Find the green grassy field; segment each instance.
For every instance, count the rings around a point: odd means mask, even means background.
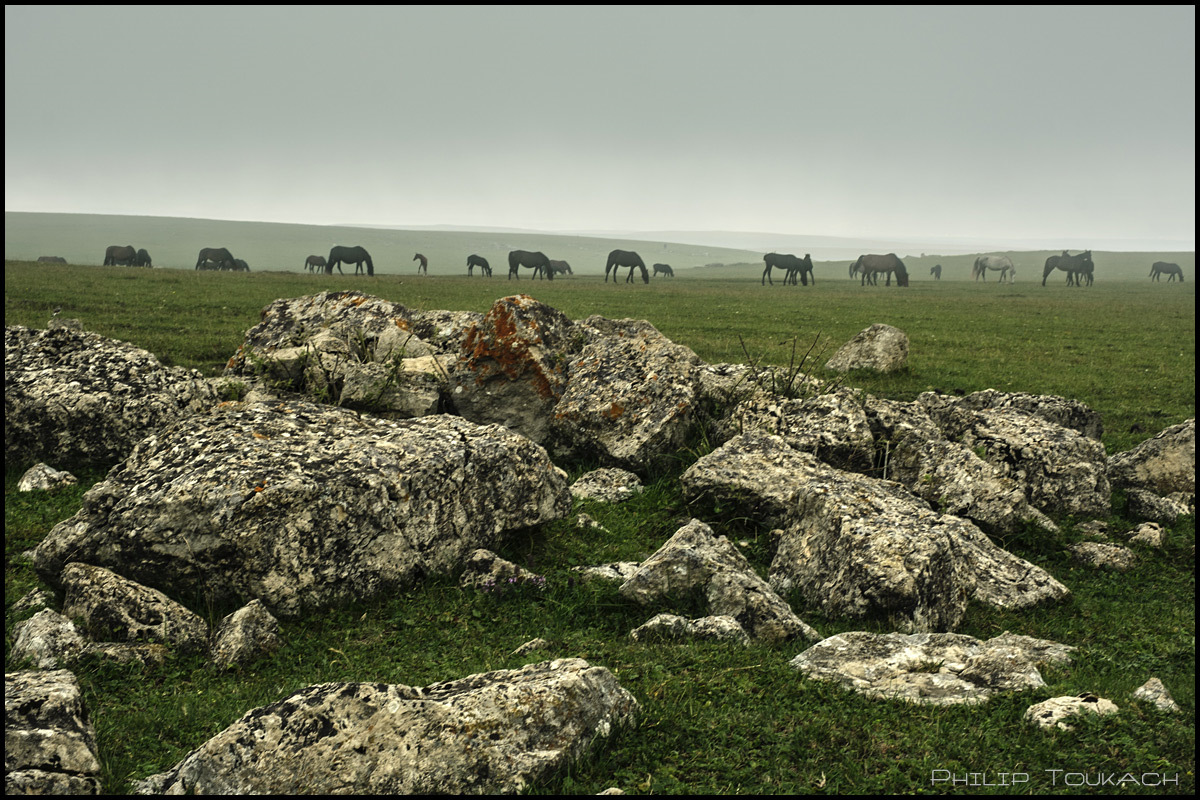
[[[1194,519],[1172,525],[1165,551],[1140,551],[1140,563],[1127,573],[1096,572],[1073,564],[1064,547],[1080,537],[1068,519],[1059,538],[1005,542],[1011,550],[1047,569],[1074,592],[1063,605],[1017,614],[972,606],[961,632],[986,639],[1007,630],[1078,646],[1073,664],[1045,672],[1050,687],[967,708],[931,708],[871,700],[799,677],[786,664],[803,646],[739,648],[705,643],[680,647],[633,645],[626,634],[653,614],[624,602],[612,586],[578,584],[570,565],[646,558],[691,515],[675,480],[695,453],[681,453],[677,471],[650,479],[645,495],[620,506],[585,505],[610,534],[583,536],[565,521],[521,533],[501,553],[546,575],[546,590],[493,595],[462,592],[449,581],[434,581],[403,593],[283,624],[284,649],[245,672],[220,672],[195,659],[177,658],[162,672],[88,662],[77,669],[97,731],[106,792],[122,792],[134,780],[166,768],[246,711],[317,682],[355,680],[423,684],[552,657],[578,656],[612,669],[642,705],[638,727],[621,732],[588,759],[535,788],[538,793],[590,794],[615,785],[630,793],[843,793],[1100,791],[1066,784],[1063,775],[1164,774],[1179,782],[1159,787],[1123,784],[1120,791],[1190,793],[1195,785]],[[1195,414],[1195,283],[1171,284],[1104,281],[1080,290],[1054,282],[1044,288],[1025,271],[1014,286],[928,279],[915,269],[910,288],[864,287],[818,267],[816,287],[760,287],[761,270],[705,272],[649,285],[606,284],[596,274],[550,282],[383,275],[373,279],[264,272],[245,274],[5,263],[5,323],[43,327],[56,307],[94,331],[142,345],[165,361],[217,375],[269,301],[329,289],[355,288],[417,308],[485,311],[498,297],[523,291],[577,319],[591,315],[644,318],[709,362],[756,360],[787,364],[795,340],[802,352],[817,341],[816,370],[848,337],[876,321],[897,326],[910,336],[910,368],[896,376],[851,378],[850,383],[886,397],[909,399],[928,389],[969,392],[985,388],[1063,395],[1085,401],[1104,416],[1108,452],[1121,451]],[[51,494],[15,492],[18,469],[6,470],[6,669],[11,670],[12,603],[37,583],[20,554],[78,508],[83,491],[103,474],[87,472],[80,488]],[[1122,708],[1118,716],[1081,722],[1074,733],[1034,731],[1020,720],[1025,707],[1048,697],[1086,691],[1110,698]],[[1153,675],[1162,679],[1185,711],[1175,719],[1131,702],[1130,692]],[[974,774],[1026,773],[1028,784],[963,787],[932,783],[935,769]],[[750,523],[720,526],[764,572],[769,559],[765,533]],[[824,635],[875,626],[815,615],[797,596],[788,598],[798,613]],[[513,648],[538,635],[554,643],[550,652],[514,658]],[[1127,530],[1118,496],[1112,526]]]

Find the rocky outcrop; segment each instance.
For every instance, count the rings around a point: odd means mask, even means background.
[[[863,330],[841,347],[828,361],[825,365],[827,369],[842,372],[858,369],[867,369],[885,373],[900,370],[906,366],[909,348],[908,338],[904,332],[889,325],[877,323]]]
[[[681,478],[685,494],[693,503],[719,503],[780,529],[780,541],[770,568],[771,584],[781,592],[797,587],[807,600],[828,614],[848,617],[883,616],[903,630],[950,631],[958,627],[970,598],[1001,607],[1020,608],[1065,597],[1069,591],[1041,569],[995,546],[977,527],[955,516],[938,514],[897,484],[835,470],[808,454],[793,450],[779,437],[756,434],[737,437],[693,465]]]
[[[920,704],[945,705],[982,702],[999,692],[1016,692],[1046,686],[1038,668],[1039,663],[1067,663],[1074,648],[1049,641],[1007,633],[985,641],[953,633],[889,634],[850,632],[826,638],[796,656],[789,664],[812,679],[835,681],[852,690],[874,698],[901,699]]]
[[[1182,495],[1183,503],[1189,500],[1194,509],[1195,485],[1195,419],[1170,427],[1130,450],[1113,456],[1108,460],[1108,473],[1114,485],[1129,490],[1139,490],[1163,497]]]
[[[125,462],[87,493],[80,513],[56,526],[34,552],[34,566],[47,581],[56,584],[68,559],[108,567],[129,579],[180,596],[209,596],[216,602],[234,604],[260,598],[272,612],[285,615],[371,595],[407,583],[424,573],[450,573],[472,549],[499,543],[509,531],[566,516],[571,505],[565,475],[552,465],[541,447],[499,426],[479,426],[457,417],[437,416],[409,421],[389,421],[326,406],[299,402],[283,404],[228,404],[144,441]]]
[[[218,389],[194,370],[163,366],[154,355],[127,343],[72,329],[34,330],[18,326],[5,327],[5,421],[6,465],[16,465],[47,461],[62,465],[112,465],[129,454],[136,443],[146,436],[186,417],[206,411],[221,400]]]
[[[712,616],[730,616],[755,640],[771,644],[787,641],[799,636],[812,640],[819,638],[816,631],[799,619],[785,601],[756,573],[743,555],[724,536],[716,536],[708,525],[694,519],[675,533],[655,554],[641,564],[635,573],[623,583],[619,590],[621,595],[642,605],[652,605],[672,600],[681,601],[701,600]]]
[[[1059,729],[1069,731],[1074,728],[1065,721],[1071,717],[1089,713],[1100,716],[1117,713],[1119,709],[1113,702],[1090,693],[1084,693],[1077,696],[1064,696],[1052,698],[1029,707],[1024,714],[1024,720],[1043,728],[1057,727]]]
[[[608,670],[575,658],[529,665],[521,669],[490,672],[420,688],[401,685],[347,683],[314,685],[284,700],[249,712],[166,772],[146,779],[137,787],[141,793],[250,794],[498,794],[519,792],[542,776],[584,754],[596,740],[633,721],[637,703]]]
[[[73,674],[65,670],[50,671],[24,671],[5,674],[5,785],[7,795],[20,794],[60,795],[65,794],[100,794],[101,786],[98,776],[100,769],[93,728],[83,703],[79,686]]]

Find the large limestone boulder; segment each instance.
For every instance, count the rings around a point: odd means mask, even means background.
[[[485,673],[420,688],[401,685],[349,683],[314,685],[284,700],[252,711],[184,758],[169,771],[146,779],[138,788],[141,793],[198,794],[516,794],[547,773],[585,755],[592,744],[633,719],[638,704],[608,670],[577,659],[564,659],[508,670]]]
[[[425,573],[449,573],[474,549],[496,545],[511,531],[565,516],[571,507],[566,477],[536,444],[499,426],[479,426],[457,417],[439,416],[395,422],[307,402],[265,404],[230,403],[144,441],[129,458],[86,494],[81,511],[55,527],[34,552],[34,566],[47,581],[57,585],[67,560],[107,567],[130,579],[177,596],[208,596],[221,603],[238,604],[258,598],[275,614],[288,615],[385,591]]]
[[[791,449],[782,438],[760,434],[739,436],[695,463],[681,478],[685,494],[693,502],[716,502],[780,528],[780,541],[770,568],[770,583],[780,592],[798,588],[808,601],[832,616],[883,616],[901,629],[916,631],[952,631],[960,624],[970,598],[1003,608],[1021,608],[1066,597],[1069,591],[1041,569],[997,547],[975,525],[955,516],[938,514],[898,484],[832,469],[811,455]]]
[[[700,394],[699,359],[689,348],[672,343],[647,324],[630,334],[620,329],[613,335],[600,335],[568,363],[569,380],[553,412],[554,451],[569,459],[595,459],[608,466],[645,472],[661,458],[673,454],[686,443],[698,420]]]
[[[795,657],[789,664],[812,679],[838,682],[847,688],[874,698],[899,699],[922,704],[943,705],[980,703],[999,692],[1016,692],[1046,686],[1037,666],[1044,663],[1057,664],[1068,662],[1074,648],[1049,641],[1007,633],[985,641],[954,633],[888,634],[849,632],[822,640]]]
[[[1141,490],[1165,497],[1178,493],[1182,494],[1185,502],[1189,495],[1193,506],[1195,493],[1195,419],[1167,428],[1154,437],[1125,452],[1113,455],[1108,461],[1108,473],[1113,484],[1129,490]]]
[[[79,686],[73,674],[65,670],[37,671],[5,673],[5,794],[100,794],[101,786],[98,776],[100,770],[93,727],[84,706]]]
[[[526,295],[514,295],[497,301],[478,324],[469,328],[464,337],[452,373],[452,400],[455,410],[464,417],[480,423],[500,423],[542,444],[548,440],[554,408],[565,389],[568,377],[567,362],[583,348],[587,334],[562,313]]]
[[[997,467],[1003,476],[1012,478],[1024,486],[1029,503],[1044,513],[1090,518],[1106,518],[1111,512],[1111,489],[1107,472],[1107,458],[1102,442],[1015,407],[1005,406],[975,411],[943,396],[925,392],[917,399],[948,439],[959,442],[977,452],[982,459]]]
[[[265,382],[271,390],[299,393],[324,403],[362,410],[393,418],[410,418],[438,412],[452,358],[421,337],[418,332],[456,342],[453,333],[442,337],[421,312],[357,291],[341,291],[277,300],[263,309],[261,322],[246,332],[242,345],[226,366],[226,376]]]
[[[123,459],[142,438],[182,419],[208,410],[222,399],[217,388],[197,371],[163,366],[154,355],[125,342],[66,328],[35,330],[18,326],[5,326],[5,437],[7,466],[46,461],[60,465],[109,465]]]
[[[1103,434],[1103,426],[1100,414],[1085,404],[1078,401],[1051,395],[1037,395],[1015,392],[1002,392],[992,388],[957,398],[939,396],[941,400],[971,410],[980,410],[1010,408],[1025,412],[1051,423],[1071,429],[1092,439],[1100,440]]]
[[[905,368],[909,349],[909,340],[904,332],[890,325],[877,323],[861,331],[839,349],[828,361],[825,365],[827,369],[842,372],[858,369],[866,369],[886,373]]]
[[[694,519],[680,529],[627,580],[618,589],[622,596],[644,605],[652,605],[673,599],[702,597],[711,616],[722,616],[734,618],[752,639],[770,644],[786,641],[799,636],[812,640],[819,638],[816,631],[798,618],[787,603],[760,577],[742,554],[723,536],[717,536],[708,525]]]

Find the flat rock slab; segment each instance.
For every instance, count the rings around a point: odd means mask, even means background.
[[[93,727],[84,706],[81,692],[75,676],[67,670],[36,671],[5,673],[5,772],[6,794],[100,794],[101,785],[97,776],[100,770]]]
[[[298,403],[229,404],[144,441],[125,462],[89,491],[79,513],[55,527],[34,552],[34,567],[53,584],[68,560],[104,566],[128,578],[179,597],[202,596],[237,604],[260,598],[272,612],[284,616],[372,595],[415,580],[421,573],[451,573],[473,549],[497,545],[507,532],[566,516],[571,506],[566,477],[536,444],[498,425],[480,426],[457,417],[435,416],[406,421],[389,421],[326,406]]]
[[[943,705],[983,702],[998,691],[1017,691],[1044,686],[1045,682],[1037,668],[1038,663],[1061,663],[1069,660],[1072,647],[1008,633],[985,641],[953,633],[885,634],[851,632],[827,638],[796,656],[789,664],[814,679],[837,681],[848,688],[871,697],[906,700],[922,704]]]
[[[515,794],[548,772],[584,755],[594,740],[633,720],[638,704],[608,670],[579,659],[563,659],[510,670],[485,673],[421,688],[388,684],[338,683],[312,686],[280,702],[253,710],[186,757],[172,769],[144,780],[137,789],[142,793],[195,794]]]

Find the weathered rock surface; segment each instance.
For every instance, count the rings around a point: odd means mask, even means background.
[[[820,638],[816,631],[799,619],[785,601],[760,577],[742,554],[723,536],[716,536],[709,526],[695,519],[681,528],[622,585],[619,591],[625,597],[644,605],[654,604],[671,599],[703,598],[712,616],[733,617],[752,638],[768,643],[779,643],[800,636],[813,640]]]
[[[46,608],[14,627],[14,642],[10,656],[14,663],[27,661],[39,669],[54,669],[68,666],[85,657],[93,657],[117,663],[136,663],[146,666],[160,666],[166,663],[168,652],[166,645],[154,643],[95,642],[79,631],[71,619],[56,611]]]
[[[917,703],[939,705],[982,702],[998,692],[1019,691],[1046,685],[1037,667],[1039,663],[1059,663],[1068,661],[1074,648],[1049,641],[1006,633],[985,641],[954,633],[886,634],[851,632],[826,638],[796,656],[789,664],[813,679],[835,681],[857,692],[873,697],[906,700]]]
[[[540,589],[545,587],[545,578],[504,559],[489,550],[481,548],[471,553],[466,560],[465,568],[460,578],[460,585],[467,588],[474,588],[487,592],[502,593],[506,588],[524,584],[528,584]]]
[[[657,615],[631,632],[630,636],[636,642],[651,642],[678,643],[695,640],[725,641],[745,645],[751,644],[751,637],[736,619],[727,615],[712,616],[690,619],[672,614],[663,613]]]
[[[744,433],[758,432],[779,435],[795,450],[811,453],[824,462],[840,469],[864,473],[873,469],[875,457],[875,441],[864,405],[864,398],[854,391],[842,389],[835,392],[802,399],[784,399],[761,393],[738,405],[730,415],[728,426]]]
[[[939,396],[945,400],[965,409],[977,410],[1012,408],[1033,415],[1053,424],[1068,428],[1090,438],[1100,440],[1103,434],[1103,424],[1099,413],[1078,401],[1050,395],[1037,395],[1015,392],[1002,392],[992,388],[957,398]]]
[[[1064,721],[1070,717],[1088,713],[1103,715],[1118,713],[1118,707],[1110,701],[1089,693],[1084,693],[1078,696],[1068,696],[1056,697],[1031,706],[1024,715],[1024,719],[1043,728],[1057,727],[1068,731],[1074,729]]]
[[[908,357],[909,345],[908,337],[900,330],[892,326],[877,323],[863,330],[840,348],[826,364],[827,369],[842,372],[857,369],[868,369],[880,372],[891,372],[904,368]]]
[[[65,593],[63,614],[69,618],[82,620],[87,635],[93,640],[129,643],[153,643],[166,644],[178,651],[203,651],[208,649],[209,628],[201,617],[160,592],[127,579],[105,568],[81,563],[70,563],[61,572],[60,581]]]
[[[279,623],[259,600],[255,600],[224,618],[218,626],[213,636],[212,659],[217,665],[224,667],[248,664],[277,650],[283,644],[279,634]]]
[[[588,337],[586,332],[560,312],[526,295],[516,295],[499,299],[480,322],[466,330],[452,374],[454,408],[464,417],[480,423],[499,423],[541,444],[548,442],[553,411],[567,384],[569,359],[580,352]]]
[[[5,674],[5,762],[6,794],[99,794],[101,789],[98,774],[100,770],[93,728],[83,703],[79,687],[74,675],[65,670],[51,671],[24,671]]]
[[[1176,714],[1183,711],[1174,700],[1161,680],[1156,677],[1152,677],[1144,684],[1134,691],[1132,697],[1137,700],[1152,704],[1162,712]]]
[[[1125,452],[1113,455],[1108,461],[1109,476],[1114,485],[1127,489],[1142,490],[1161,496],[1167,496],[1177,492],[1190,497],[1194,509],[1196,460],[1195,455],[1195,419],[1183,423],[1167,428],[1154,437]]]
[[[253,710],[166,772],[147,779],[137,788],[144,793],[264,794],[494,794],[518,792],[545,773],[583,755],[596,739],[631,721],[638,704],[608,670],[574,658],[529,665],[521,669],[485,673],[420,688],[398,685],[351,683],[314,685],[280,702]]]
[[[794,451],[779,437],[750,433],[736,438],[698,461],[681,477],[685,495],[697,503],[717,501],[783,530],[770,571],[771,585],[781,592],[797,587],[807,600],[832,615],[858,617],[883,615],[901,629],[921,631],[955,630],[971,597],[999,607],[1020,608],[1065,597],[1069,591],[1043,570],[995,546],[977,527],[955,516],[938,514],[897,484],[832,469],[809,454]]]
[[[107,567],[134,581],[181,596],[205,596],[230,604],[260,598],[272,612],[285,615],[371,595],[408,582],[424,572],[448,574],[475,548],[494,545],[510,531],[567,515],[571,504],[565,476],[536,444],[499,426],[478,426],[457,417],[437,416],[409,421],[389,421],[326,406],[299,402],[284,404],[228,404],[143,442],[128,459],[88,492],[80,513],[55,527],[34,553],[35,568],[53,584],[69,559]]]
[[[5,326],[5,423],[6,465],[43,461],[71,465],[110,465],[125,457],[142,438],[183,418],[206,411],[221,400],[218,390],[197,371],[163,366],[155,356],[127,343],[71,329],[35,330],[17,326]]]
[[[1099,542],[1081,542],[1073,544],[1068,547],[1075,561],[1083,565],[1098,568],[1108,568],[1123,572],[1132,568],[1137,560],[1137,556],[1130,550],[1123,546]]]
[[[621,503],[644,491],[644,487],[637,475],[629,471],[615,468],[601,468],[584,474],[572,485],[570,491],[574,498],[606,503]]]
[[[674,344],[651,328],[628,336],[614,335],[601,336],[585,346],[580,354],[569,361],[569,380],[553,412],[554,451],[567,459],[595,459],[606,465],[637,471],[648,469],[657,459],[676,453],[693,433],[698,419],[700,394],[699,359],[689,348]]]
[[[1043,512],[1081,517],[1107,517],[1110,512],[1111,487],[1107,475],[1107,458],[1102,444],[1097,440],[1014,407],[999,407],[978,411],[972,410],[943,395],[923,393],[918,400],[946,437],[979,452],[984,460],[997,467],[1003,476],[1011,477],[1024,487],[1029,503]]]
[[[19,480],[18,485],[18,491],[26,492],[31,491],[48,491],[77,484],[77,478],[69,472],[57,470],[42,462],[35,465],[25,472]]]

